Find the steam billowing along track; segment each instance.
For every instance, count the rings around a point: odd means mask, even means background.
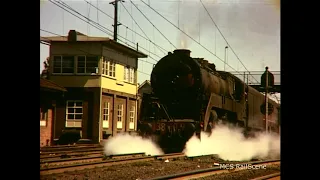
[[[271,108],[269,116],[268,129],[266,128],[264,116],[261,110],[264,103],[264,95],[237,77],[228,72],[216,70],[215,64],[210,63],[202,58],[192,58],[189,50],[178,49],[160,59],[154,67],[151,74],[151,80],[152,92],[143,94],[140,110],[140,115],[138,125],[138,132],[143,136],[151,136],[162,149],[165,153],[182,152],[187,141],[195,134],[200,138],[202,131],[211,133],[218,123],[229,124],[243,128],[244,133],[247,137],[252,136],[258,131],[266,131],[279,133],[279,117],[280,105],[269,98],[267,106]]]

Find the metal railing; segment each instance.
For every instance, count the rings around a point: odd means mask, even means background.
[[[240,79],[246,82],[247,84],[252,85],[260,85],[261,81],[261,77],[264,72],[265,71],[253,71],[247,72],[249,71],[245,71],[241,72],[229,72],[234,75]],[[280,85],[281,83],[281,72],[279,71],[268,71],[271,72],[274,76],[274,85]]]

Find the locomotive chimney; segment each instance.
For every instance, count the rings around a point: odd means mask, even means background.
[[[176,49],[175,51],[174,49],[174,54],[184,54],[188,56],[189,58],[190,56],[191,51],[187,49]]]

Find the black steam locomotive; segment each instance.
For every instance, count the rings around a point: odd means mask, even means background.
[[[152,94],[143,94],[140,110],[140,115],[138,125],[138,132],[143,136],[151,136],[164,151],[166,153],[183,151],[186,142],[195,134],[200,138],[200,132],[203,131],[210,133],[217,123],[223,123],[232,124],[243,128],[246,135],[256,131],[265,131],[265,124],[264,115],[260,112],[260,107],[264,102],[264,95],[255,89],[247,85],[240,79],[230,73],[216,70],[215,65],[202,58],[194,58],[190,57],[191,50],[182,49],[178,49],[171,53],[171,52],[160,60],[153,69],[151,77]],[[278,111],[274,110],[268,117],[269,121],[268,123],[269,131],[279,132],[279,120]],[[279,105],[269,98],[269,102],[275,109],[279,109]]]

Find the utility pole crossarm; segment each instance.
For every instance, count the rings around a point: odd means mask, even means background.
[[[116,0],[109,3],[110,4],[114,5],[114,25],[113,23],[114,31],[114,41],[117,41],[117,36],[118,26],[122,24],[120,23],[118,23],[118,3],[119,1],[124,2],[126,1],[123,0]]]

